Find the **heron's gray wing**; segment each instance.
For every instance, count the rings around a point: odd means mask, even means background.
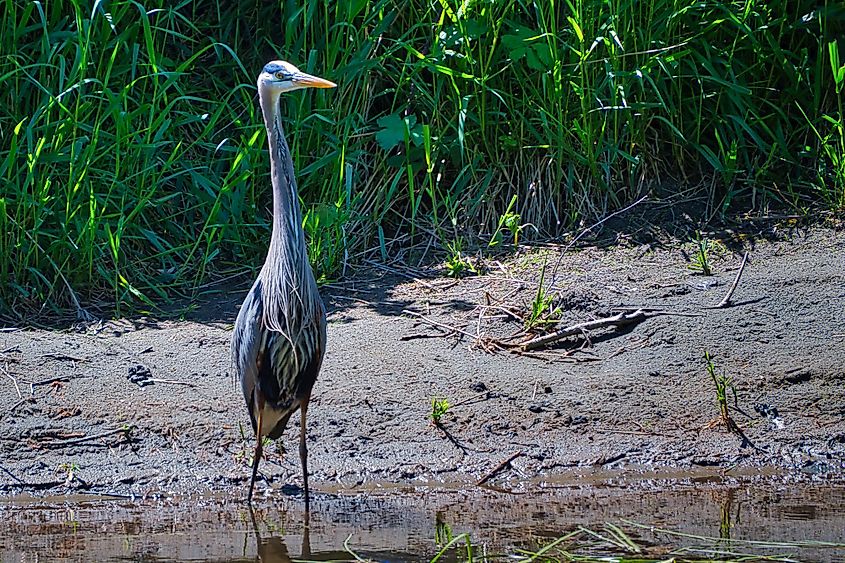
[[[241,385],[244,397],[254,430],[256,429],[257,422],[253,397],[255,388],[258,382],[258,359],[261,353],[263,304],[261,296],[262,286],[259,278],[253,285],[244,301],[237,317],[233,331],[231,350],[233,360]]]
[[[325,321],[323,315],[315,315],[312,322],[302,327],[289,338],[284,334],[274,331],[263,331],[259,354],[266,351],[266,356],[258,356],[258,382],[263,395],[277,410],[289,409],[293,402],[309,395],[320,368],[325,348]]]

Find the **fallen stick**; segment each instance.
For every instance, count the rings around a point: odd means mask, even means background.
[[[122,433],[126,434],[127,437],[134,428],[133,426],[125,428],[116,429],[91,436],[84,436],[76,439],[56,441],[44,442],[41,445],[48,448],[60,448],[83,443]]]
[[[523,350],[533,350],[546,345],[550,344],[567,337],[581,334],[585,331],[590,330],[611,327],[621,327],[640,322],[656,314],[639,309],[632,312],[621,312],[611,317],[597,319],[576,324],[532,339],[516,345]]]
[[[741,265],[733,282],[724,298],[716,305],[708,308],[715,309],[726,308],[730,306],[732,296],[738,285],[741,276],[743,272],[748,259],[749,253],[745,251]]]
[[[88,359],[61,353],[46,353],[39,356],[42,358],[50,358],[61,361],[64,360],[68,361],[81,362],[86,362]]]
[[[474,340],[478,340],[476,336],[459,328],[432,320],[419,313],[408,310],[403,310],[403,313],[413,316],[425,323],[452,332],[457,332]]]
[[[648,196],[644,196],[623,209],[618,210],[608,215],[589,227],[583,230],[567,244],[562,251],[561,251],[556,264],[552,271],[551,281],[549,285],[553,286],[556,280],[556,275],[565,254],[577,241],[589,232],[600,226],[607,221],[616,216],[626,212],[646,200]]]
[[[2,371],[5,376],[11,380],[15,388],[18,395],[19,399],[23,399],[23,396],[21,392],[16,378],[10,374],[4,366],[0,366],[0,371]]]
[[[518,457],[525,455],[525,453],[521,451],[515,453],[495,467],[493,470],[488,473],[477,482],[475,486],[481,486],[514,461]]]
[[[35,388],[36,386],[47,385],[58,382],[66,383],[70,381],[69,376],[59,376],[44,380],[30,383],[30,391],[31,395],[34,395]]]
[[[185,385],[191,387],[196,387],[196,385],[192,383],[183,381],[153,378],[143,380],[145,381],[154,383],[171,384]]]

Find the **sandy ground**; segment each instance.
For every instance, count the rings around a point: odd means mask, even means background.
[[[521,315],[533,297],[544,261],[548,258],[547,283],[560,249],[532,249],[489,262],[487,274],[456,280],[428,275],[393,263],[393,274],[378,266],[323,290],[329,313],[329,348],[309,413],[308,429],[312,486],[316,491],[351,490],[366,483],[387,482],[414,485],[436,481],[472,484],[514,454],[520,454],[490,481],[506,489],[583,472],[667,473],[704,468],[725,472],[758,468],[797,476],[842,475],[845,468],[845,315],[845,233],[816,229],[769,241],[743,241],[751,256],[729,309],[706,309],[720,301],[735,275],[742,253],[725,249],[713,255],[714,276],[700,276],[688,268],[689,245],[589,247],[566,252],[553,282],[563,326],[611,315],[614,307],[646,307],[684,315],[660,315],[614,333],[598,329],[529,355],[491,349],[523,326],[509,314]],[[5,495],[88,492],[136,495],[222,491],[244,494],[253,444],[246,411],[229,360],[230,330],[243,292],[225,292],[184,321],[120,320],[61,330],[8,330],[0,333],[0,488]],[[296,423],[292,423],[280,443],[267,449],[259,495],[300,483]],[[749,441],[724,430],[703,357],[705,349],[735,384],[736,399],[729,393],[732,416]],[[433,397],[446,398],[451,405],[437,427],[428,418]]]

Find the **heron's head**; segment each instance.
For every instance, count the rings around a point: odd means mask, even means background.
[[[285,61],[276,60],[266,64],[258,78],[258,89],[263,92],[279,94],[304,88],[335,88],[336,84],[329,81],[303,72],[293,65]]]

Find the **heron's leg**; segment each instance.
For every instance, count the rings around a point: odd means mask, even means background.
[[[300,407],[301,422],[300,423],[300,438],[299,451],[303,477],[303,482],[305,502],[305,507],[306,513],[309,509],[309,489],[308,482],[307,459],[306,430],[306,419],[308,404],[310,397],[309,397],[302,400]]]
[[[250,505],[252,497],[260,459],[263,453],[262,434],[262,410],[260,403],[264,401],[259,401],[259,405],[257,417],[256,438],[256,444],[252,468],[252,472],[247,500]]]

